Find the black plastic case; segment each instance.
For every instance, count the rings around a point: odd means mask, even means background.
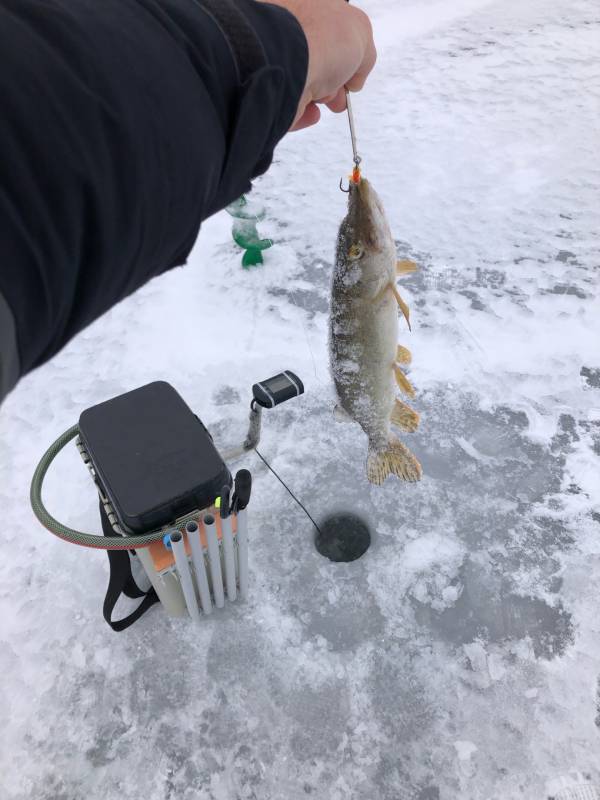
[[[206,508],[219,496],[223,487],[232,483],[231,473],[217,451],[207,430],[172,386],[165,382],[155,382],[87,409],[79,418],[80,437],[95,469],[100,489],[108,497],[124,530],[133,533],[142,533],[168,525],[177,518],[194,510]]]

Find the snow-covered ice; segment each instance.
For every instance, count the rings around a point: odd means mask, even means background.
[[[380,489],[365,482],[366,439],[357,426],[336,424],[327,361],[327,308],[334,244],[346,197],[336,187],[351,163],[346,119],[329,116],[316,128],[287,138],[254,193],[269,214],[259,231],[277,241],[261,269],[242,271],[225,212],[205,224],[188,265],[156,280],[91,326],[55,359],[24,380],[0,411],[0,496],[3,554],[0,570],[0,797],[4,800],[297,800],[505,800],[592,795],[600,781],[600,310],[598,292],[600,209],[600,10],[595,0],[474,0],[368,1],[380,47],[380,66],[354,105],[364,169],[386,205],[400,256],[418,260],[421,272],[403,279],[403,292],[412,309],[413,330],[400,340],[411,349],[421,428],[405,439],[423,463],[424,479],[416,486],[390,480]],[[256,478],[251,513],[251,598],[201,622],[167,619],[158,606],[124,634],[113,634],[100,617],[107,576],[106,555],[62,543],[39,527],[28,507],[28,483],[41,452],[90,405],[158,378],[172,382],[224,446],[239,442],[245,431],[250,385],[287,367],[304,378],[307,394],[266,416],[261,451],[318,518],[335,509],[354,510],[370,520],[375,538],[366,556],[351,564],[332,564],[315,552],[312,525],[256,457],[245,460]],[[46,497],[51,510],[77,528],[99,531],[96,497],[74,447],[69,448],[48,478]]]

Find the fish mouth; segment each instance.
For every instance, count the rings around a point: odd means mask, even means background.
[[[357,196],[365,202],[368,198],[370,183],[369,185],[369,181],[361,176],[358,181],[350,180],[349,186],[350,190],[350,196]]]
[[[371,249],[377,249],[377,231],[374,212],[373,197],[368,180],[361,177],[358,183],[351,181],[348,205],[348,220],[353,231],[356,243],[360,243],[365,247]]]
[[[370,185],[367,179],[361,177],[358,182],[350,181],[349,188],[349,215],[356,216],[368,209],[369,205],[369,198],[370,194],[369,189]]]

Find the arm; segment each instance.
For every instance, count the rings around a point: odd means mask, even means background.
[[[76,333],[153,276],[185,262],[203,220],[249,189],[249,180],[269,168],[275,145],[292,125],[310,124],[304,113],[319,100],[330,101],[314,69],[321,68],[316,50],[319,10],[331,3],[352,14],[343,0],[279,0],[278,5],[239,0],[0,0],[0,50],[4,66],[0,72],[0,260],[0,399],[19,377],[51,357]],[[343,80],[351,79],[356,69],[348,66]]]
[[[274,146],[292,123],[305,80],[308,48],[299,25],[292,16],[280,8],[255,6],[248,0],[230,3],[229,33],[202,4],[186,0],[46,0],[1,0],[0,5],[0,51],[4,56],[0,79],[0,100],[3,110],[0,126],[0,293],[12,312],[18,347],[19,374],[23,374],[53,355],[78,331],[148,279],[173,266],[184,263],[196,237],[201,221],[249,188],[249,179],[268,168]],[[222,0],[208,5],[227,6]]]

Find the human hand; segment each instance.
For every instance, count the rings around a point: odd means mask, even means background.
[[[345,88],[354,92],[362,88],[376,61],[376,53],[371,24],[366,14],[343,0],[268,0],[274,4],[284,7],[295,16],[303,29],[308,43],[309,53],[309,63],[306,83],[291,130],[298,130],[316,124],[322,115],[317,104],[324,104],[336,113],[346,110]]]

